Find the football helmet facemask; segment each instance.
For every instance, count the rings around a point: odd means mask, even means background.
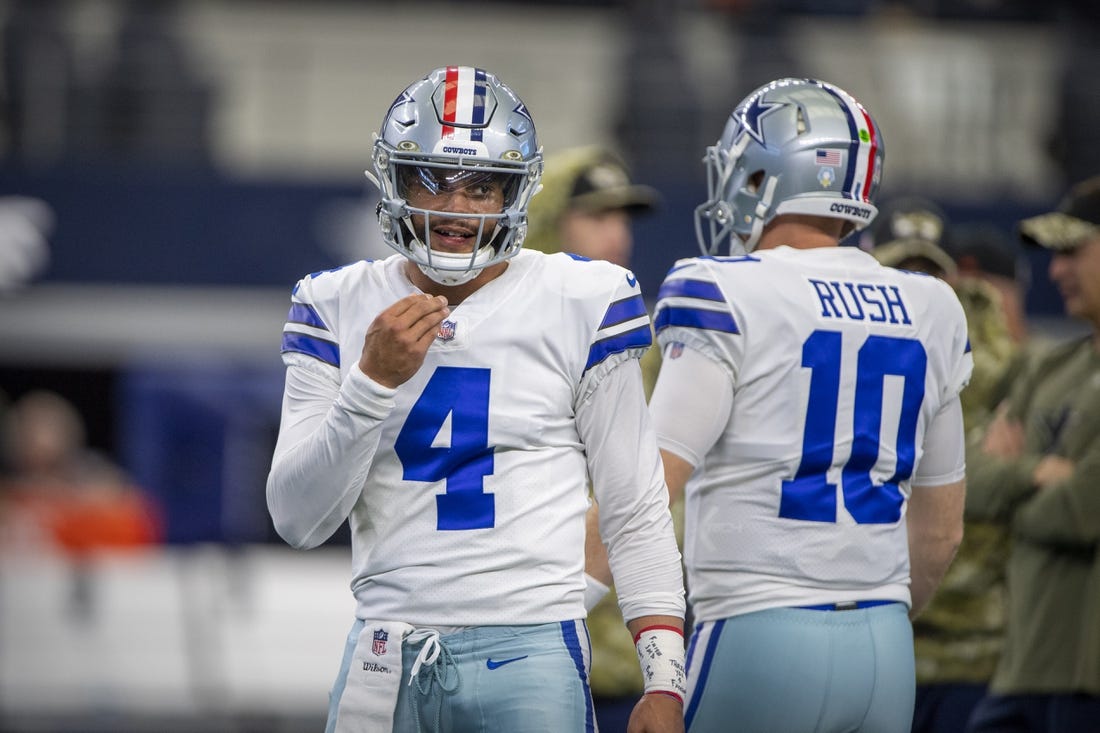
[[[708,180],[708,200],[695,209],[696,235],[703,255],[738,254],[754,251],[764,227],[778,215],[795,213],[847,219],[857,231],[870,223],[878,212],[873,202],[881,179],[885,148],[879,128],[862,105],[843,89],[814,79],[791,79],[776,80],[753,91],[734,109],[717,144],[708,147],[704,159]]]
[[[384,242],[416,263],[429,278],[443,285],[458,285],[472,280],[485,267],[508,259],[519,252],[526,234],[528,203],[539,187],[543,161],[532,119],[519,97],[490,73],[473,67],[453,66],[437,69],[404,90],[392,104],[375,139],[371,170],[366,173],[382,192],[378,212]],[[411,186],[434,196],[462,189],[476,192],[500,189],[503,193],[503,208],[492,213],[443,211],[412,206],[408,200]],[[430,247],[432,231],[451,226],[461,230],[468,225],[459,222],[477,222],[475,245],[470,253],[443,252]]]

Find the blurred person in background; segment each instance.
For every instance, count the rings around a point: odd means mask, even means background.
[[[653,212],[661,200],[654,188],[633,181],[623,160],[608,148],[594,145],[568,149],[547,155],[539,194],[533,198],[529,210],[530,226],[525,246],[547,253],[562,251],[597,260],[605,260],[630,268],[634,243],[632,228],[634,218]],[[591,684],[600,729],[606,733],[625,731],[631,710],[645,688],[632,637],[624,625],[616,594],[590,575],[587,622],[592,639],[592,661]],[[659,351],[651,347],[641,359],[646,397],[651,393],[659,367]],[[588,558],[600,557],[601,569],[594,573],[609,578],[604,547],[588,547]],[[600,543],[597,510],[589,513],[590,530],[586,541]],[[682,524],[682,503],[672,509],[678,533]]]
[[[28,392],[13,402],[5,415],[4,434],[7,473],[3,480],[3,506],[0,510],[0,543],[10,551],[34,551],[45,546],[80,558],[97,551],[133,548],[158,543],[163,537],[163,521],[158,507],[111,459],[88,446],[83,419],[71,402],[55,392],[43,390]]]
[[[984,375],[968,388],[969,395],[964,395],[964,404],[975,405],[974,419],[968,421],[968,433],[972,440],[980,440],[985,423],[992,418],[993,411],[1007,396],[1013,384],[1025,368],[1028,360],[1039,351],[1030,339],[1025,304],[1030,281],[1030,269],[1017,241],[1009,239],[998,230],[988,225],[974,224],[955,228],[950,247],[958,268],[957,282],[959,294],[970,293],[979,298],[991,287],[999,296],[1001,316],[983,319],[972,325],[972,341],[992,348],[983,348],[992,358],[981,357]],[[975,355],[976,369],[980,358]]]
[[[976,707],[967,730],[971,733],[1094,733],[1100,730],[1100,484],[1096,483],[1100,470],[1100,176],[1073,186],[1056,211],[1021,221],[1020,234],[1025,243],[1052,251],[1048,274],[1061,293],[1067,315],[1090,324],[1090,333],[1053,347],[1032,359],[987,427],[981,441],[968,451],[969,489],[966,505],[968,517],[1001,522],[1010,531],[1011,547],[1007,562],[1006,640],[987,695]]]
[[[632,227],[636,218],[653,213],[660,204],[661,196],[655,188],[633,181],[624,160],[610,149],[593,145],[566,149],[546,156],[541,192],[532,199],[529,211],[529,229],[525,247],[548,253],[565,252],[596,260],[605,260],[629,269],[632,263],[634,240]],[[641,362],[647,397],[651,393],[659,367],[659,351],[649,348]]]
[[[548,253],[564,251],[592,259],[609,261],[626,268],[631,266],[633,249],[632,216],[653,212],[660,199],[658,192],[652,187],[634,182],[621,158],[608,149],[598,146],[569,148],[546,156],[541,192],[530,203],[527,247]]]
[[[811,731],[909,732],[913,720],[914,669],[911,619],[927,604],[961,540],[965,466],[963,421],[958,395],[970,377],[971,364],[963,309],[945,282],[881,266],[869,253],[839,242],[874,220],[886,149],[881,130],[861,103],[836,86],[811,79],[781,79],[758,88],[734,108],[718,141],[705,151],[709,198],[694,211],[702,256],[676,262],[661,286],[654,320],[663,353],[661,371],[650,403],[671,495],[685,495],[684,554],[694,627],[688,652],[687,730],[696,733]]]
[[[465,66],[435,69],[400,93],[386,114],[374,148],[371,176],[382,193],[379,219],[384,238],[398,254],[307,276],[295,286],[283,341],[286,382],[282,420],[267,487],[268,506],[279,534],[302,550],[320,545],[345,521],[350,521],[356,613],[330,703],[328,731],[498,730],[552,733],[593,729],[583,567],[589,477],[596,494],[622,609],[646,673],[645,692],[631,713],[631,732],[682,731],[684,597],[680,559],[637,360],[653,340],[637,278],[617,264],[525,250],[528,202],[538,189],[543,163],[533,120],[517,95],[488,71]]]
[[[967,520],[961,545],[930,603],[913,624],[917,686],[912,733],[949,733],[963,730],[975,706],[984,695],[997,661],[1004,634],[1004,570],[1008,535],[998,523]],[[953,286],[966,315],[974,366],[970,382],[960,396],[967,433],[981,432],[993,412],[993,396],[1013,362],[1016,348],[999,291],[973,273],[978,263],[968,263],[968,274],[964,277],[946,247],[955,242],[955,232],[941,208],[931,200],[919,197],[904,197],[885,202],[873,227],[872,255],[886,266],[927,274],[944,280]]]
[[[1030,271],[1017,242],[1009,239],[997,228],[984,224],[969,224],[954,227],[949,246],[951,255],[956,262],[959,280],[980,280],[994,287],[1001,296],[1001,304],[1007,324],[1008,332],[1014,343],[1019,346],[1027,342],[1028,328],[1025,303],[1027,290],[1030,284]]]
[[[919,196],[905,196],[886,201],[875,223],[862,239],[861,246],[868,247],[878,261],[887,266],[913,272],[921,272],[942,279],[952,286],[966,313],[974,365],[971,379],[961,398],[967,431],[980,430],[989,419],[999,400],[999,389],[1018,352],[1021,338],[1020,296],[1009,301],[992,279],[998,276],[983,268],[984,263],[1002,270],[1005,265],[977,247],[980,243],[970,238],[960,240],[943,211],[935,202]],[[957,248],[964,259],[965,271],[961,268],[955,254]],[[1012,290],[1006,287],[1005,292],[1011,298]]]

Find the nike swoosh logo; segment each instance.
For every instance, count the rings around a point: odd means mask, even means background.
[[[631,274],[627,274],[626,278],[629,286],[634,287],[637,283],[636,277]]]
[[[529,656],[524,654],[524,656],[516,657],[499,661],[493,661],[491,658],[487,659],[486,666],[490,671],[511,663],[525,659]]]

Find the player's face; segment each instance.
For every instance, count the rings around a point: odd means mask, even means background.
[[[1086,319],[1100,327],[1100,236],[1094,236],[1071,252],[1054,254],[1049,270],[1051,280],[1055,282],[1062,296],[1067,314]]]
[[[421,167],[408,167],[401,174],[401,193],[411,207],[445,214],[413,214],[411,218],[416,235],[422,239],[429,237],[427,243],[433,250],[449,252],[471,252],[475,247],[475,241],[480,236],[477,246],[483,245],[491,238],[496,222],[482,219],[475,215],[498,214],[503,212],[505,201],[505,181],[503,175],[476,171],[459,170],[451,171]]]

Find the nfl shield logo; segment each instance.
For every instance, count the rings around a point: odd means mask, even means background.
[[[386,653],[388,637],[388,632],[383,629],[378,629],[373,632],[372,652],[379,657]]]
[[[444,342],[450,341],[455,337],[456,327],[456,322],[452,320],[444,320],[440,325],[436,338]]]

